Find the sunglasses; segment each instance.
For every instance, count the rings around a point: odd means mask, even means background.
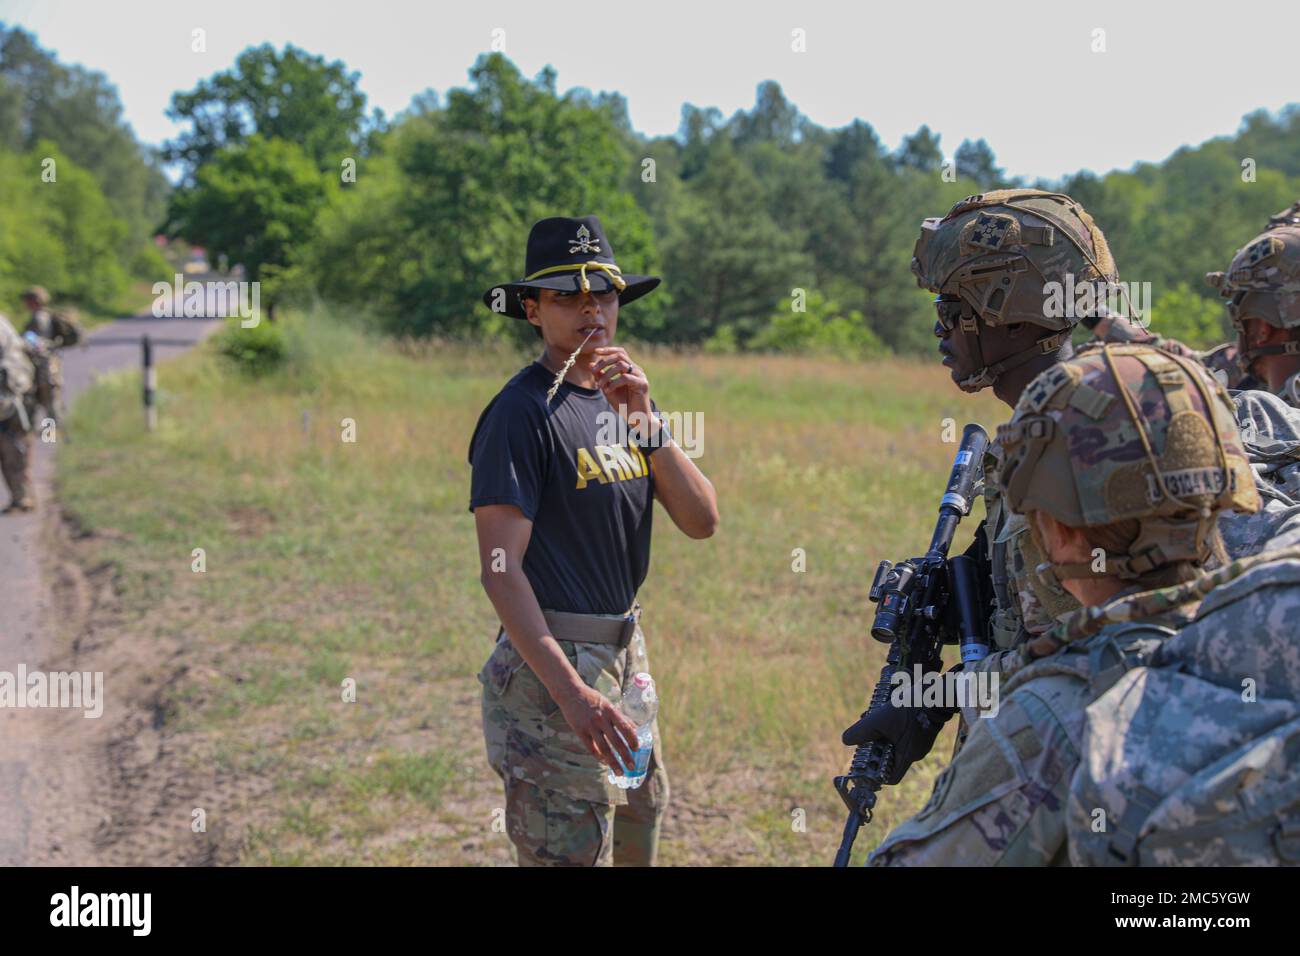
[[[946,334],[953,331],[962,317],[963,311],[966,307],[964,302],[959,297],[953,296],[939,295],[934,301],[938,322]]]

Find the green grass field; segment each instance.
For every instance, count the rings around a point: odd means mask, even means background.
[[[529,356],[455,345],[367,340],[359,330],[317,314],[289,321],[290,361],[281,371],[255,381],[226,366],[209,346],[162,367],[159,431],[143,433],[137,373],[104,378],[74,409],[75,444],[60,451],[61,494],[68,512],[87,530],[93,560],[115,567],[122,631],[171,649],[180,665],[160,708],[169,752],[196,780],[194,797],[220,809],[228,859],[249,863],[493,864],[510,861],[507,837],[492,825],[503,797],[482,751],[476,677],[495,632],[495,616],[479,585],[465,450],[478,413]],[[661,725],[674,794],[660,857],[665,864],[829,864],[844,818],[829,779],[848,764],[838,734],[864,707],[884,654],[868,635],[867,587],[878,559],[910,557],[926,546],[955,446],[942,441],[945,418],[996,425],[1006,414],[992,398],[962,396],[941,366],[899,361],[857,364],[831,358],[711,356],[635,347],[661,409],[704,413],[702,468],[717,487],[722,521],[718,534],[703,543],[680,535],[660,508],[649,577],[641,593],[649,651],[663,699]],[[941,741],[933,758],[881,798],[877,819],[859,839],[859,857],[922,802],[949,746]],[[356,443],[341,441],[343,419],[355,421]],[[791,570],[795,548],[806,551],[806,572]],[[354,679],[357,702],[343,702],[341,686]],[[205,572],[191,570],[197,548],[204,549]]]

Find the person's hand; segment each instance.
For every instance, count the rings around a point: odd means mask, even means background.
[[[651,418],[650,387],[644,370],[633,362],[623,347],[610,346],[594,348],[595,359],[591,364],[596,383],[610,405],[626,418],[633,412],[641,412],[646,418]]]
[[[618,773],[634,766],[633,754],[636,748],[637,727],[600,692],[586,685],[581,685],[575,693],[557,699],[565,720],[592,754]],[[615,756],[616,752],[623,760],[621,766]]]
[[[855,746],[871,742],[891,743],[894,748],[890,775],[883,781],[890,786],[899,783],[912,764],[924,758],[932,748],[942,726],[954,713],[953,709],[900,707],[890,705],[862,715],[856,723],[842,733],[842,742],[846,745]]]

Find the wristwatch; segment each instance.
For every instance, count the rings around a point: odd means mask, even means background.
[[[662,414],[656,410],[653,413],[661,428],[654,437],[641,435],[639,429],[630,429],[630,435],[637,447],[646,458],[650,457],[656,450],[673,441],[673,439]]]

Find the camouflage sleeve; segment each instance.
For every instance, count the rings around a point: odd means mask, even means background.
[[[917,815],[892,830],[869,859],[869,865],[953,865],[970,866],[1063,864],[1067,858],[1065,810],[1071,779],[1078,763],[1088,685],[1084,682],[1061,674],[1034,678],[1015,690],[1002,703],[995,716],[977,719],[966,743],[938,779],[928,802]]]

